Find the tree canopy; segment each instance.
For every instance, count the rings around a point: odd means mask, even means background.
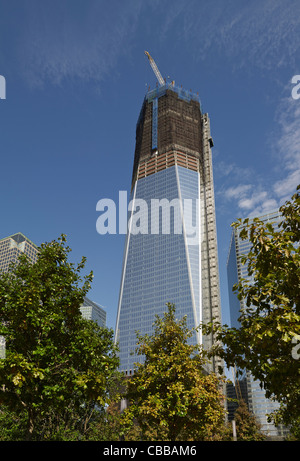
[[[236,425],[236,432],[238,441],[262,441],[266,439],[266,437],[261,431],[260,425],[258,424],[254,415],[250,413],[245,401],[241,400],[235,412],[234,418]]]
[[[130,403],[123,415],[123,425],[129,427],[136,421],[140,430],[143,440],[165,440],[169,441],[184,440],[197,440],[212,439],[218,436],[224,426],[224,400],[221,390],[221,379],[214,374],[205,374],[204,367],[206,360],[201,352],[201,346],[188,343],[194,331],[187,328],[185,316],[180,320],[176,319],[174,305],[168,303],[168,311],[161,317],[157,316],[154,325],[154,331],[152,335],[138,335],[137,352],[144,357],[144,362],[137,365],[137,369],[132,377],[128,379],[126,397]]]
[[[9,411],[24,415],[27,422],[26,439],[37,437],[37,431],[41,432],[41,427],[50,428],[53,421],[66,423],[72,419],[72,414],[76,413],[76,418],[85,414],[84,425],[96,405],[101,409],[108,401],[108,384],[118,366],[117,351],[113,342],[113,331],[100,327],[94,322],[83,319],[80,308],[92,282],[92,272],[82,278],[80,274],[85,265],[85,258],[76,266],[68,261],[69,248],[64,235],[59,240],[44,244],[39,248],[37,261],[34,265],[27,256],[22,255],[9,271],[0,275],[0,334],[5,338],[6,346],[5,359],[0,360],[0,401]]]
[[[272,223],[266,223],[257,218],[252,220],[239,220],[233,224],[242,239],[249,239],[251,246],[250,252],[242,258],[242,263],[247,265],[249,275],[253,280],[243,279],[233,287],[239,299],[244,301],[245,308],[240,313],[240,328],[232,328],[218,324],[203,326],[204,332],[210,333],[213,328],[222,346],[213,351],[223,357],[229,367],[235,364],[240,368],[247,368],[255,378],[260,381],[266,392],[266,396],[274,399],[281,403],[281,409],[274,420],[290,424],[299,419],[300,411],[300,356],[299,352],[300,334],[300,198],[298,185],[297,192],[280,209],[282,220],[277,230]]]

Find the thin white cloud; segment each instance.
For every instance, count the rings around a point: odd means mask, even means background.
[[[140,8],[139,4],[131,0],[124,2],[117,2],[113,0],[109,2],[91,0],[74,8],[69,2],[52,2],[46,3],[34,2],[28,3],[26,29],[23,33],[23,41],[20,45],[23,57],[23,70],[28,82],[32,87],[43,86],[46,81],[59,86],[64,81],[78,80],[82,82],[101,82],[116,66],[117,62],[126,52],[127,48],[133,39]]]
[[[90,0],[86,2],[61,1],[43,2],[39,0],[32,0],[21,5],[24,11],[24,29],[20,36],[20,53],[23,57],[23,70],[32,86],[41,85],[47,80],[59,85],[65,79],[79,79],[83,81],[100,81],[115,69],[119,58],[133,46],[138,28],[143,28],[147,37],[154,33],[164,43],[170,42],[176,48],[176,39],[185,42],[195,59],[205,59],[212,50],[228,58],[233,66],[250,67],[249,65],[271,69],[276,61],[277,67],[295,63],[300,51],[300,42],[294,38],[300,35],[300,2],[296,0],[256,0],[242,3],[238,0],[213,0],[209,2],[201,0],[163,2],[152,0],[137,1],[133,0],[119,1]],[[153,27],[147,21],[151,15]]]
[[[290,196],[296,189],[296,188],[300,183],[300,168],[298,168],[283,179],[278,181],[274,184],[274,191],[277,196],[281,198],[291,197]]]
[[[274,157],[277,163],[280,172],[279,177],[274,184],[273,189],[275,194],[283,201],[287,200],[294,193],[297,186],[300,182],[300,104],[298,100],[294,100],[290,94],[283,98],[279,104],[276,118],[278,130],[274,136],[273,146],[274,152]],[[290,85],[289,92],[293,88]]]
[[[165,14],[164,38],[168,40],[168,30],[171,34],[175,22],[181,21],[181,25],[178,29],[178,39],[188,41],[191,50],[195,50],[195,59],[205,59],[212,49],[217,50],[231,60],[234,65],[242,68],[249,67],[249,63],[255,67],[272,69],[275,61],[278,67],[295,64],[300,48],[300,42],[294,38],[300,35],[300,4],[298,0],[263,0],[256,0],[242,3],[238,0],[213,0],[209,2],[194,0],[187,3],[180,0],[174,0],[172,9]]]
[[[218,160],[214,165],[214,176],[222,178],[227,177],[231,178],[232,176],[235,177],[242,177],[244,181],[250,181],[253,177],[254,171],[252,167],[242,167],[237,164],[233,162],[224,161],[218,158]]]
[[[257,217],[276,210],[280,207],[277,201],[273,199],[267,199],[256,207],[251,210],[247,215],[247,216],[252,217]]]
[[[290,93],[287,97],[283,98],[278,107],[277,120],[280,129],[277,141],[277,148],[284,161],[284,166],[286,170],[293,170],[300,167],[300,102],[292,98]],[[293,89],[291,85],[289,89]]]
[[[257,215],[278,208],[278,201],[273,196],[272,190],[265,189],[258,181],[251,184],[244,184],[238,183],[237,185],[228,187],[223,187],[222,193],[217,194],[220,196],[228,203],[235,206],[237,213],[241,216],[252,216],[253,214]],[[231,176],[231,181],[236,181],[240,177],[236,175]]]
[[[233,164],[229,164],[226,170],[225,163],[217,172],[219,180],[223,181],[223,186],[221,192],[217,195],[222,197],[236,207],[237,213],[250,216],[263,214],[279,207],[291,198],[300,182],[300,101],[293,99],[291,95],[292,86],[290,83],[285,90],[285,96],[278,100],[277,111],[274,120],[274,131],[270,134],[272,140],[269,145],[269,155],[273,161],[273,168],[269,171],[267,176],[260,174],[251,169],[244,169],[247,174],[247,180],[241,183],[241,177],[245,180],[242,169]],[[226,186],[226,181],[230,185]]]
[[[238,185],[233,187],[229,187],[229,188],[225,190],[224,194],[225,198],[230,200],[233,199],[237,199],[241,197],[241,196],[245,197],[246,193],[250,191],[252,188],[252,186],[248,184],[247,185],[241,184]]]
[[[243,198],[238,201],[238,205],[240,209],[247,210],[252,210],[254,206],[268,198],[268,192],[264,191],[257,193],[257,191],[253,192],[250,198]]]

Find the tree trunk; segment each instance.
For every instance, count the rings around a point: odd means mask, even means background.
[[[26,441],[31,441],[32,439],[34,428],[34,417],[32,409],[31,408],[28,412],[27,430]]]

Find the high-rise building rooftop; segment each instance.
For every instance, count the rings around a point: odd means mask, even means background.
[[[36,261],[38,249],[36,245],[24,235],[19,232],[10,236],[0,239],[0,272],[4,272],[8,270],[11,263],[16,262],[21,254],[25,254],[34,262]]]

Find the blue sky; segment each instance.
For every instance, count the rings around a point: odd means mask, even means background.
[[[6,78],[6,100],[0,100],[0,150],[1,154],[0,207],[0,238],[21,231],[37,244],[55,239],[65,232],[72,251],[70,259],[78,263],[82,255],[87,257],[86,271],[93,270],[95,277],[89,297],[106,308],[108,327],[115,327],[124,242],[124,235],[100,235],[96,232],[97,202],[104,197],[118,201],[118,192],[130,189],[135,141],[135,126],[146,90],[156,85],[156,80],[143,50],[148,50],[155,60],[163,76],[172,78],[179,85],[199,93],[203,111],[209,113],[214,144],[213,154],[222,308],[224,322],[229,322],[226,264],[231,232],[230,223],[239,218],[275,209],[293,194],[300,179],[300,100],[291,98],[292,76],[300,74],[300,2],[296,0],[159,0],[0,0],[0,74]]]

